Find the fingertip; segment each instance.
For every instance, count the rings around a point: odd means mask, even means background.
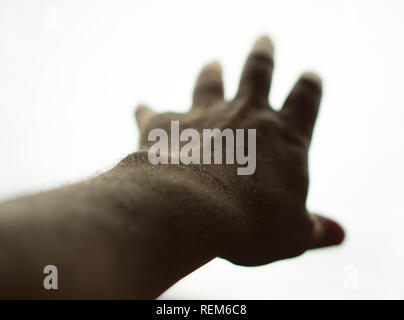
[[[327,239],[329,244],[330,242],[330,245],[338,245],[342,243],[345,237],[345,232],[341,225],[338,223],[332,220],[328,220],[328,226]]]
[[[206,64],[202,70],[203,71],[210,71],[215,72],[222,73],[222,69],[221,64],[217,61],[213,61],[207,64]]]
[[[249,102],[245,105],[269,108],[268,100],[268,96],[270,89],[274,64],[273,53],[274,55],[274,47],[272,42],[268,36],[262,36],[257,39],[246,61],[241,77],[238,91],[235,98],[235,99],[242,98]]]
[[[197,85],[203,82],[205,83],[208,82],[221,83],[222,81],[222,68],[219,62],[217,61],[212,61],[204,66],[200,72],[198,77],[197,80]]]
[[[318,248],[337,245],[341,244],[344,240],[345,236],[345,232],[341,225],[335,221],[325,217],[313,214],[312,216],[314,225],[313,236],[313,248]]]
[[[136,120],[140,127],[147,119],[148,119],[152,117],[155,113],[148,107],[142,104],[139,104],[135,109],[135,116]]]
[[[142,105],[138,105],[137,107],[136,105],[134,112],[136,120],[137,119],[139,119],[139,118],[143,112],[147,110],[148,108],[146,106]]]
[[[311,71],[307,71],[303,73],[302,73],[299,80],[307,81],[313,84],[314,84],[321,89],[322,87],[322,80],[320,76],[316,73]]]
[[[215,101],[223,99],[224,95],[224,89],[222,75],[222,67],[218,61],[212,61],[203,67],[197,78],[196,84],[194,89],[193,98],[192,108],[202,106],[207,107],[213,104]]]
[[[268,36],[262,35],[264,36],[259,37],[254,44],[252,51],[252,53],[260,53],[264,55],[268,56],[272,58],[274,53],[274,46],[272,41]]]

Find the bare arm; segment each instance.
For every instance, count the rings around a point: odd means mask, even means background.
[[[308,188],[308,151],[321,97],[321,81],[315,74],[305,73],[295,84],[281,111],[275,111],[269,106],[268,97],[273,66],[273,47],[268,38],[260,38],[248,58],[242,74],[238,93],[232,101],[224,101],[220,66],[216,62],[203,69],[197,81],[191,110],[184,114],[169,113],[157,114],[145,107],[138,108],[137,117],[141,133],[141,151],[129,156],[113,169],[91,180],[63,188],[7,202],[0,205],[0,298],[155,298],[175,282],[215,257],[222,257],[234,263],[249,266],[264,264],[281,259],[294,257],[309,249],[339,244],[345,236],[340,226],[331,220],[308,212],[305,205]],[[151,145],[147,134],[154,128],[162,128],[170,132],[170,121],[179,121],[181,128],[192,128],[199,132],[206,128],[256,129],[256,170],[250,175],[238,175],[237,164],[152,165],[147,158]],[[42,288],[43,267],[50,264],[59,268],[59,291],[47,291]],[[168,157],[179,157],[172,149]]]
[[[183,166],[151,166],[143,153],[137,153],[129,157],[113,169],[91,180],[59,189],[7,202],[0,205],[0,249],[2,260],[0,264],[0,297],[5,298],[155,298],[175,282],[220,254],[220,242],[226,238],[220,235],[220,230],[232,204],[226,198],[211,177]],[[47,291],[42,285],[44,265],[58,266],[59,289]]]

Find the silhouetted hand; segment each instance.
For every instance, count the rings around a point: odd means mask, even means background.
[[[308,186],[307,156],[321,95],[321,80],[311,72],[303,74],[287,98],[281,111],[277,112],[269,107],[268,98],[273,66],[273,48],[269,39],[264,37],[258,40],[246,63],[236,98],[225,102],[220,67],[216,62],[206,66],[199,75],[194,92],[192,109],[184,114],[167,113],[157,114],[145,107],[137,108],[137,117],[141,133],[140,150],[128,156],[110,170],[82,182],[0,203],[0,250],[4,261],[0,265],[0,298],[83,298],[87,299],[102,298],[155,298],[176,282],[206,263],[219,256],[241,265],[258,265],[298,255],[308,249],[340,244],[344,236],[342,228],[333,221],[307,212],[305,204]],[[181,152],[189,144],[204,150],[206,146],[200,134],[206,129],[217,129],[233,133],[235,129],[256,130],[256,139],[237,148],[246,137],[236,140],[237,162],[232,164],[206,164],[222,152],[222,159],[227,158],[228,146],[203,158],[202,163],[176,163],[173,159],[188,153]],[[169,164],[152,164],[149,156],[156,146],[148,137],[151,129],[165,129],[164,133],[175,137],[180,129],[189,128],[199,139],[181,142],[183,148],[165,149]],[[56,290],[44,290],[41,280],[42,269],[49,264],[60,267],[60,287]],[[240,175],[240,164],[244,167],[238,156],[244,152],[255,163]],[[170,132],[172,119],[179,121],[180,127]],[[256,153],[249,154],[252,143],[256,141]]]
[[[321,97],[321,79],[313,73],[304,73],[293,88],[280,111],[273,110],[268,102],[273,66],[273,45],[267,37],[262,37],[256,43],[246,62],[241,78],[238,92],[233,100],[225,101],[220,64],[212,63],[206,66],[199,75],[194,91],[192,108],[185,114],[168,113],[158,114],[143,106],[138,108],[136,114],[141,133],[141,150],[148,150],[151,144],[148,140],[148,134],[152,128],[162,128],[170,132],[170,120],[179,120],[180,128],[194,128],[200,132],[206,128],[256,129],[256,172],[251,175],[237,175],[237,165],[219,164],[205,164],[188,166],[195,170],[214,177],[223,193],[223,208],[232,208],[224,216],[223,228],[217,234],[217,241],[220,245],[220,255],[234,263],[245,265],[258,265],[285,258],[296,256],[308,249],[336,245],[343,241],[344,233],[342,228],[335,222],[323,217],[308,213],[305,205],[308,188],[308,151]]]

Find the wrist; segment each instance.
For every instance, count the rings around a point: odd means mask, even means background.
[[[200,168],[183,165],[151,165],[148,160],[146,152],[137,152],[126,158],[107,174],[120,178],[122,185],[126,185],[133,197],[130,202],[133,221],[136,231],[131,236],[131,241],[135,246],[134,251],[138,254],[134,259],[138,269],[145,273],[150,272],[150,266],[163,265],[166,273],[154,272],[153,277],[162,276],[161,281],[172,280],[165,285],[170,285],[184,276],[217,256],[221,256],[224,249],[229,246],[230,235],[235,233],[231,229],[237,214],[236,201],[229,201],[229,196],[223,185]]]
[[[117,170],[123,178],[134,183],[136,190],[134,205],[135,215],[139,214],[138,208],[147,208],[143,214],[148,216],[150,211],[155,213],[152,226],[164,225],[164,228],[169,227],[174,229],[167,229],[174,233],[178,232],[192,240],[196,237],[202,244],[213,248],[215,254],[220,248],[217,235],[230,228],[232,217],[236,218],[239,208],[237,203],[230,192],[228,187],[216,177],[210,174],[200,166],[177,164],[179,165],[151,165],[147,158],[147,152],[137,152],[128,156],[113,170]]]

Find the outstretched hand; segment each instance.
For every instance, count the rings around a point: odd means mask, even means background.
[[[224,99],[224,93],[221,66],[215,62],[207,65],[201,72],[197,80],[193,95],[192,108],[185,114],[169,113],[157,114],[145,106],[141,106],[137,109],[136,116],[141,134],[141,149],[149,149],[148,133],[155,128],[162,128],[170,132],[170,121],[179,120],[180,129],[191,128],[201,131],[207,128],[256,129],[256,171],[251,175],[237,175],[235,165],[219,164],[203,164],[191,167],[204,172],[215,178],[223,193],[225,201],[223,208],[238,208],[226,214],[221,234],[217,234],[217,241],[222,244],[220,248],[220,256],[237,264],[248,265],[258,265],[299,255],[308,249],[330,246],[341,243],[344,236],[343,230],[336,222],[321,216],[309,213],[306,208],[306,200],[308,189],[308,152],[314,126],[320,103],[322,88],[320,77],[313,73],[305,73],[299,78],[279,111],[275,111],[269,104],[268,100],[274,63],[272,42],[266,37],[261,37],[255,44],[247,60],[242,74],[238,91],[234,99],[228,101]]]
[[[273,65],[273,46],[268,38],[264,37],[257,41],[245,64],[236,98],[227,102],[224,98],[221,70],[219,63],[208,64],[200,73],[195,87],[191,109],[185,114],[169,113],[157,114],[145,107],[138,108],[136,115],[141,133],[140,151],[130,155],[109,171],[83,182],[0,203],[0,248],[4,263],[0,263],[0,297],[25,299],[30,298],[155,298],[176,282],[209,261],[219,256],[237,264],[252,266],[296,256],[309,249],[339,244],[345,236],[342,228],[335,222],[321,216],[309,213],[306,208],[308,185],[308,151],[321,97],[321,83],[319,77],[311,73],[302,74],[279,112],[271,108],[268,101]],[[220,152],[207,153],[206,162],[188,164],[184,163],[152,164],[148,156],[155,145],[149,141],[149,134],[154,128],[165,129],[166,135],[177,136],[180,129],[190,129],[199,139],[181,142],[181,152],[177,147],[164,150],[168,159],[177,159],[186,145],[191,142],[205,150],[205,145],[200,136],[206,129],[231,132],[255,132],[252,170],[239,175],[240,161],[222,164],[214,161]],[[60,285],[58,290],[45,290],[42,284],[42,270],[50,264],[59,268]],[[247,143],[236,145],[236,156],[248,152],[251,145],[248,137]],[[179,127],[170,133],[172,119]],[[228,149],[226,136],[226,163]]]

